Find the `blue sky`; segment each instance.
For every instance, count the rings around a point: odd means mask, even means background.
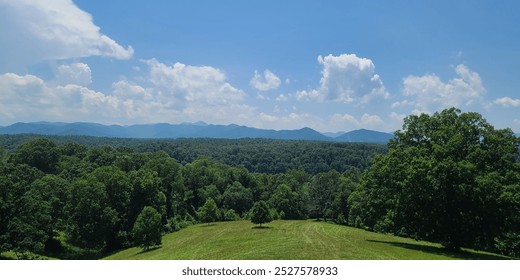
[[[403,117],[410,114],[431,113],[454,106],[466,111],[477,111],[496,127],[520,131],[520,97],[518,82],[520,75],[520,21],[515,13],[520,9],[519,1],[366,1],[162,1],[22,0],[16,1],[0,0],[0,125],[33,121],[81,121],[114,124],[204,122],[218,124],[236,124],[275,129],[294,129],[308,126],[322,132],[348,131],[360,128],[393,131],[401,127]]]

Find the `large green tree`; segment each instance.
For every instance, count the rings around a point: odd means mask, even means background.
[[[40,197],[34,193],[27,194],[31,188],[31,183],[45,175],[39,170],[24,164],[20,165],[16,165],[9,163],[0,163],[0,252],[12,250],[20,250],[24,251],[28,250],[30,246],[37,245],[39,251],[41,249],[40,242],[45,236],[46,231],[36,233],[30,237],[24,245],[18,244],[24,233],[23,227],[32,228],[38,228],[38,225],[44,225],[49,222],[48,217],[48,205],[39,205]],[[32,211],[39,216],[31,220]],[[37,212],[40,206],[41,206],[42,213]]]
[[[152,246],[160,245],[162,242],[162,238],[161,234],[162,230],[161,214],[151,206],[145,206],[141,212],[138,216],[135,222],[133,229],[134,241],[136,245],[142,248],[146,251]]]
[[[218,217],[218,210],[217,206],[215,202],[212,198],[208,198],[203,206],[198,209],[197,213],[197,217],[198,215],[200,221],[204,223],[208,223],[208,225],[212,222],[216,221]]]
[[[68,224],[67,231],[70,241],[74,244],[85,248],[101,250],[105,249],[108,244],[117,230],[117,225],[119,222],[117,211],[112,208],[109,202],[109,196],[104,184],[95,180],[89,180],[83,178],[72,183],[71,191],[65,209],[66,214],[68,217]]]
[[[259,224],[261,228],[263,224],[268,223],[272,221],[272,218],[269,206],[268,205],[265,201],[261,200],[261,201],[255,203],[251,209],[251,222],[255,224]]]
[[[50,173],[54,172],[59,159],[59,155],[56,144],[52,141],[48,139],[44,138],[38,138],[40,139],[35,139],[21,145],[18,148],[12,156],[11,159],[14,163],[21,164],[26,164],[36,168],[46,173]]]
[[[312,180],[310,192],[311,211],[318,220],[321,218],[327,219],[327,217],[332,217],[332,209],[334,198],[339,188],[340,182],[340,175],[336,170],[332,170],[325,173],[320,173],[314,176]]]
[[[299,219],[303,217],[302,209],[299,196],[297,192],[292,191],[290,187],[285,184],[280,184],[276,189],[274,193],[269,200],[269,204],[275,209],[279,212],[283,211],[285,219]]]
[[[234,209],[237,213],[241,214],[245,212],[250,209],[253,203],[253,197],[251,189],[244,187],[240,182],[236,181],[227,187],[222,196],[223,198],[223,204],[225,208],[230,209]]]
[[[128,235],[132,229],[134,219],[130,214],[131,204],[131,198],[133,191],[133,187],[126,173],[112,165],[99,167],[85,177],[90,183],[98,182],[104,185],[104,188],[108,199],[107,204],[114,210],[117,217],[117,222],[112,229],[106,241],[107,249],[113,250],[119,248],[123,245],[129,243]]]
[[[422,114],[418,116],[414,115],[405,118],[403,128],[395,133],[395,138],[389,143],[389,153],[375,157],[371,167],[363,178],[361,188],[352,194],[349,200],[351,205],[350,218],[356,225],[367,227],[372,230],[389,232],[442,243],[448,249],[457,249],[463,246],[480,249],[493,249],[498,236],[503,232],[510,232],[515,230],[508,221],[518,214],[504,211],[504,207],[515,208],[511,203],[515,201],[508,196],[505,187],[518,184],[519,167],[514,158],[518,152],[519,139],[515,137],[510,129],[494,129],[479,113],[461,113],[459,109],[451,108],[432,115]]]

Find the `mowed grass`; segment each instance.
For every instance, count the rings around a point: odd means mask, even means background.
[[[279,259],[288,260],[302,259],[307,260],[342,260],[371,259],[375,260],[408,259],[418,260],[425,259],[429,260],[444,259],[504,259],[500,256],[488,253],[465,250],[458,253],[446,252],[440,245],[426,242],[418,242],[411,239],[370,232],[355,228],[308,220],[306,221],[275,221],[270,223],[264,228],[255,228],[250,221],[223,222],[194,225],[175,233],[168,234],[163,237],[163,243],[160,247],[144,252],[139,248],[132,248],[118,252],[104,259],[188,260],[275,260]]]

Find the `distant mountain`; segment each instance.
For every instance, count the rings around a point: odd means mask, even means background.
[[[123,126],[117,125],[105,125],[93,123],[65,123],[38,122],[34,123],[16,123],[12,125],[4,127],[0,127],[0,134],[19,134],[26,133],[48,135],[80,135],[104,137],[137,138],[224,138],[228,139],[251,138],[262,138],[292,140],[330,141],[349,142],[360,142],[383,143],[387,142],[392,136],[391,134],[367,130],[361,130],[345,133],[338,137],[328,137],[312,129],[307,127],[295,130],[277,130],[261,129],[233,124],[227,125],[214,125],[201,122],[192,123],[170,124],[164,123]]]
[[[335,138],[340,136],[346,133],[345,131],[341,131],[339,132],[324,132],[320,133],[328,137]]]
[[[382,143],[386,143],[393,138],[393,134],[363,129],[359,129],[361,130],[356,130],[348,132],[338,137],[334,138],[335,141],[342,142],[367,142]]]

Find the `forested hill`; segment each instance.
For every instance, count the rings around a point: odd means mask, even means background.
[[[371,160],[375,155],[387,152],[387,146],[382,144],[360,143],[342,143],[307,141],[263,139],[211,139],[207,138],[201,139],[140,139],[82,136],[44,136],[33,134],[20,134],[18,135],[0,135],[0,150],[14,151],[21,144],[37,138],[44,137],[50,139],[57,144],[78,143],[98,150],[103,153],[114,154],[131,151],[140,152],[149,152],[164,151],[184,165],[202,157],[213,159],[232,166],[243,166],[252,172],[276,174],[286,172],[294,169],[303,170],[310,174],[315,174],[328,171],[333,169],[342,172],[351,168],[367,169]]]
[[[218,138],[229,139],[254,138],[320,141],[344,142],[387,143],[393,136],[392,134],[362,129],[345,133],[336,137],[329,137],[312,129],[307,127],[293,130],[282,130],[262,129],[232,124],[228,125],[217,125],[207,124],[203,122],[192,123],[172,124],[163,123],[159,124],[148,124],[124,126],[116,125],[105,125],[94,123],[68,123],[46,122],[36,122],[34,123],[17,123],[4,127],[0,127],[0,134],[22,134],[26,133],[30,134],[55,135],[65,136],[66,135],[80,135],[104,137],[135,138]]]

